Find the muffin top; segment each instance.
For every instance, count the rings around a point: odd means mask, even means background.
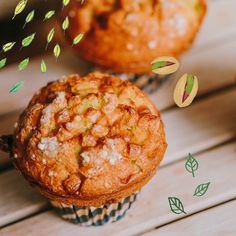
[[[205,0],[87,0],[82,4],[78,1],[72,0],[68,6],[64,9],[61,19],[64,20],[65,16],[69,16],[70,26],[66,32],[68,37],[71,39],[75,38],[79,33],[84,32],[84,37],[80,43],[74,46],[75,50],[79,53],[81,57],[89,61],[106,69],[110,69],[116,72],[121,72],[144,73],[150,72],[150,64],[152,60],[159,56],[173,56],[177,57],[187,49],[191,44],[199,28],[206,10]]]
[[[125,197],[136,191],[147,182],[154,173],[164,155],[166,144],[162,120],[158,111],[146,96],[135,86],[129,82],[106,74],[92,73],[84,77],[76,75],[71,75],[55,82],[50,83],[34,95],[28,106],[21,115],[15,130],[14,153],[14,161],[16,166],[29,181],[41,192],[50,198],[77,205],[99,205],[118,200],[118,198]]]

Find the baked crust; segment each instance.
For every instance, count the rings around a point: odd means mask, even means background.
[[[142,91],[128,81],[123,81],[118,78],[106,74],[92,73],[84,77],[76,75],[71,75],[61,80],[50,83],[34,95],[28,106],[20,116],[16,130],[13,150],[14,154],[14,164],[28,181],[40,192],[51,199],[79,206],[98,206],[112,202],[116,202],[139,190],[153,176],[163,157],[167,145],[162,121],[159,112]]]
[[[64,10],[61,19],[64,20],[65,16],[69,16],[70,26],[66,32],[69,39],[71,40],[76,37],[79,33],[84,32],[84,37],[80,43],[74,46],[74,48],[82,58],[106,69],[110,69],[115,72],[140,73],[150,73],[150,64],[157,56],[172,56],[179,57],[184,51],[190,47],[200,27],[206,11],[206,7],[205,0],[139,0],[135,1],[131,0],[87,0],[82,5],[79,1],[73,0]]]

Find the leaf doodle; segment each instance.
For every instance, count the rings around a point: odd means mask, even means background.
[[[35,10],[32,10],[27,16],[25,20],[25,22],[23,26],[23,30],[25,28],[26,24],[27,24],[33,20],[35,14]]]
[[[28,36],[22,40],[22,47],[27,47],[31,44],[35,37],[35,33],[32,34]]]
[[[82,39],[84,35],[84,33],[81,33],[77,35],[73,40],[73,45],[75,45],[79,43]]]
[[[24,86],[24,81],[20,81],[18,82],[11,87],[9,92],[11,93],[15,93],[16,92]]]
[[[186,170],[190,173],[192,173],[192,176],[195,177],[194,171],[195,172],[197,170],[199,165],[197,160],[189,153],[188,157],[186,161],[185,166]]]
[[[61,51],[60,46],[59,44],[56,44],[53,51],[54,53],[55,58],[56,56],[56,61],[60,55]]]
[[[55,13],[55,12],[56,11],[53,10],[49,11],[46,13],[43,21],[50,19]]]
[[[207,191],[210,184],[210,182],[206,183],[205,183],[198,185],[195,191],[194,196],[203,196]]]
[[[176,214],[182,214],[180,213],[188,214],[184,211],[184,207],[182,203],[178,198],[174,197],[169,197],[168,199],[171,211]]]
[[[53,27],[49,32],[47,36],[47,42],[45,50],[47,50],[49,42],[50,43],[51,42],[53,38],[55,33],[55,29]]]
[[[63,8],[69,4],[70,0],[62,0]]]
[[[42,59],[40,67],[42,73],[45,73],[47,71],[47,67],[46,64],[43,59]]]
[[[27,66],[29,62],[29,58],[27,58],[23,60],[19,63],[18,68],[20,71],[24,70]]]
[[[12,49],[16,42],[9,42],[5,44],[4,44],[2,48],[3,51],[6,52]]]
[[[27,3],[27,0],[21,0],[17,5],[15,8],[14,15],[12,18],[12,21],[16,16],[16,15],[20,14],[25,8]]]
[[[62,24],[62,28],[64,31],[64,32],[68,29],[69,25],[69,20],[68,15],[64,20]]]
[[[3,58],[5,59],[1,59],[0,62],[0,69],[4,67],[6,64],[7,58]]]

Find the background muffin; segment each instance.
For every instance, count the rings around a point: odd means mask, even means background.
[[[20,117],[15,133],[15,138],[13,148],[14,164],[35,188],[44,195],[63,204],[71,204],[77,207],[82,206],[100,206],[124,201],[124,199],[133,195],[152,177],[164,155],[166,144],[163,124],[159,112],[146,96],[135,86],[129,82],[102,73],[93,73],[83,77],[72,75],[56,82],[52,82],[35,94],[28,106]]]
[[[70,25],[67,36],[72,39],[82,32],[86,33],[84,39],[75,47],[80,56],[89,61],[106,69],[110,69],[115,72],[138,73],[150,73],[150,64],[152,60],[159,56],[167,55],[179,57],[191,44],[194,39],[199,28],[206,10],[205,0],[139,0],[135,1],[131,0],[88,0],[81,4],[80,1],[72,0],[70,4],[64,10],[62,18],[69,14],[70,20]]]

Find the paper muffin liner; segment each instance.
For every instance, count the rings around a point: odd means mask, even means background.
[[[97,71],[101,71],[118,77],[123,80],[127,80],[131,82],[141,89],[142,90],[147,93],[150,94],[154,93],[157,90],[167,81],[170,76],[168,75],[159,75],[151,73],[149,74],[145,74],[125,73],[117,73],[113,72],[110,70],[104,70],[100,68],[96,67],[92,67],[91,70],[92,72]]]
[[[135,201],[137,197],[138,191],[130,196],[123,199],[119,202],[118,203],[106,204],[99,207],[86,206],[84,207],[78,207],[74,205],[69,205],[56,201],[51,200],[50,202],[57,212],[62,218],[71,222],[72,223],[82,226],[101,226],[108,223],[112,223],[117,221],[121,219],[125,216],[127,211],[129,210],[131,206]]]
[[[154,74],[144,74],[140,75],[136,74],[113,74],[124,80],[128,80],[134,84],[146,93],[151,94],[158,90],[164,82],[166,82],[169,77],[170,76],[162,76]]]

